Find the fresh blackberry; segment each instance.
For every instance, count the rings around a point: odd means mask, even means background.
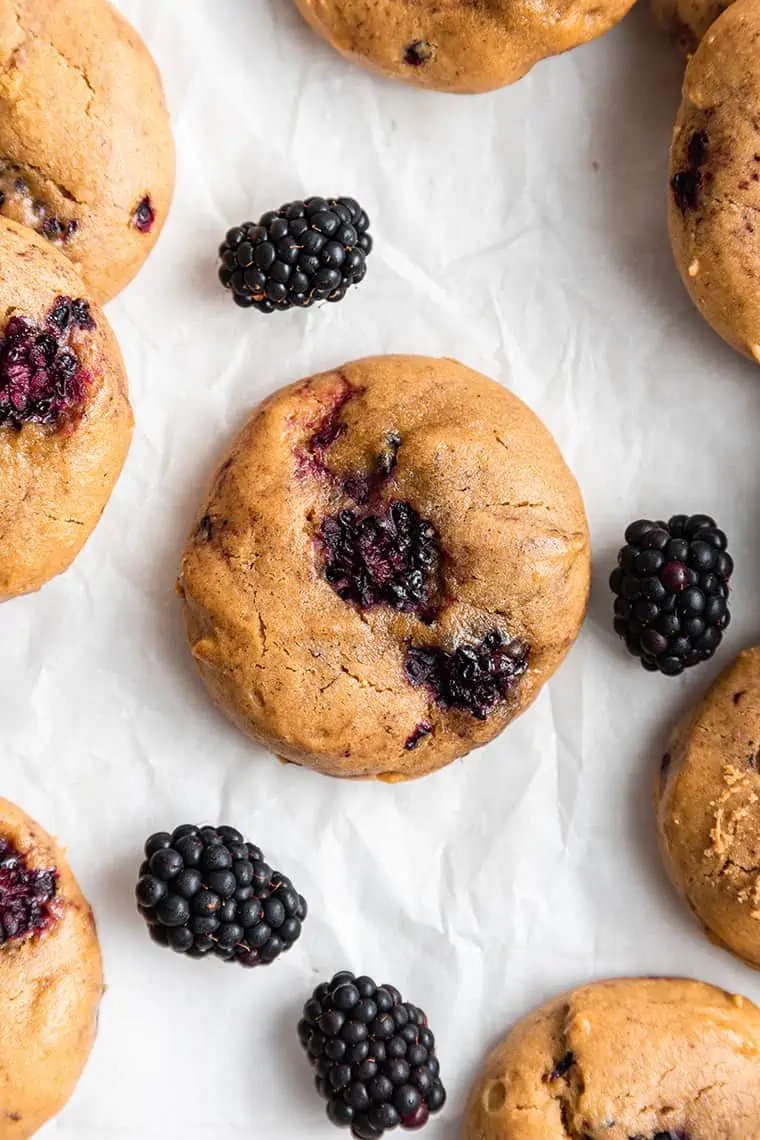
[[[343,971],[317,987],[306,1005],[298,1029],[299,1040],[316,1072],[315,1084],[318,1092],[327,1102],[327,1116],[336,1126],[349,1127],[359,1140],[375,1140],[397,1125],[409,1130],[424,1127],[430,1115],[440,1111],[447,1097],[440,1078],[434,1038],[423,1011],[403,1000],[397,989],[389,985],[377,986],[371,978]]]
[[[350,286],[360,283],[366,272],[366,259],[372,248],[368,216],[354,199],[346,197],[328,199],[313,197],[306,200],[287,203],[278,210],[265,213],[257,223],[247,222],[228,231],[219,251],[221,262],[219,277],[224,287],[232,291],[234,301],[243,308],[253,307],[263,313],[308,307],[318,301],[340,302]]]
[[[435,647],[409,647],[405,662],[405,676],[415,687],[428,686],[438,706],[445,710],[452,708],[464,710],[480,720],[485,720],[498,704],[506,700],[519,678],[527,671],[529,654],[525,645],[518,640],[506,641],[498,629],[492,629],[478,645],[459,645],[452,654]]]
[[[642,520],[632,523],[625,532],[626,545],[618,553],[618,566],[610,576],[610,586],[616,597],[614,627],[632,655],[639,657],[645,669],[675,675],[712,657],[730,621],[728,606],[729,584],[734,564],[726,549],[726,536],[708,515],[676,515],[668,523]]]
[[[145,844],[145,862],[141,865],[136,892],[138,907],[150,929],[154,942],[198,959],[209,954],[248,967],[271,963],[297,941],[307,912],[307,902],[296,891],[288,878],[267,865],[259,848],[245,841],[239,831],[225,826],[216,828],[182,825],[171,834],[163,832],[152,835]]]
[[[405,501],[395,500],[378,513],[360,515],[347,509],[324,520],[319,532],[326,580],[343,600],[353,602],[365,609],[380,604],[405,612],[420,612],[428,606],[436,589],[439,546],[435,529]]]

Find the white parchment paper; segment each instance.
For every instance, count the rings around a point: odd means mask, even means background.
[[[760,374],[721,344],[692,310],[671,263],[664,218],[667,150],[683,66],[641,8],[606,39],[545,65],[513,88],[479,98],[452,97],[393,86],[348,65],[304,27],[286,0],[121,0],[162,68],[179,146],[179,184],[173,212],[158,248],[135,283],[108,309],[129,367],[138,430],[126,469],[97,532],[72,570],[35,596],[14,601],[0,610],[1,791],[62,837],[97,915],[109,983],[95,1052],[75,1099],[43,1133],[50,1140],[223,1140],[228,1136],[301,1140],[332,1135],[294,1035],[298,1010],[316,982],[345,967],[391,981],[429,1012],[450,1097],[446,1111],[425,1133],[432,1140],[455,1140],[469,1083],[488,1046],[533,1005],[578,982],[631,972],[693,975],[760,999],[759,976],[705,942],[664,879],[656,851],[649,791],[669,725],[733,654],[758,636]],[[186,650],[174,584],[181,547],[213,464],[252,406],[279,385],[358,356],[387,350],[452,355],[513,387],[550,425],[582,485],[593,532],[596,566],[590,613],[579,644],[532,710],[491,746],[435,776],[406,786],[340,783],[274,761],[228,726],[207,700]],[[244,829],[295,881],[312,906],[302,941],[275,966],[249,973],[220,964],[187,962],[152,946],[132,906],[135,875],[146,834],[188,820],[226,821]],[[645,674],[624,653],[612,631],[606,578],[627,522],[682,511],[713,512],[729,534],[736,563],[732,626],[716,661],[675,681]],[[215,250],[226,228],[299,195],[354,194],[371,214],[376,243],[366,283],[338,306],[266,318],[236,309],[215,282]]]

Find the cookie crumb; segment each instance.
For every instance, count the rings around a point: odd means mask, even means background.
[[[688,270],[689,276],[693,278],[697,276],[699,272],[700,265],[698,259],[694,259],[689,266]]]

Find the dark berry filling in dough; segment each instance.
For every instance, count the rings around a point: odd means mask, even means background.
[[[50,905],[55,896],[58,875],[55,869],[36,871],[28,869],[22,856],[8,841],[0,838],[0,944],[10,940],[40,933],[50,927],[55,919]]]
[[[0,164],[0,211],[8,214],[15,220],[25,224],[53,243],[62,244],[70,240],[79,230],[79,220],[59,217],[45,201],[34,193],[29,180],[18,166]]]
[[[454,708],[466,711],[482,721],[501,703],[506,700],[519,679],[528,669],[528,649],[519,641],[506,642],[500,632],[494,628],[478,645],[460,645],[452,654],[438,648],[409,647],[406,655],[405,670],[407,678],[415,687],[426,686],[431,692],[437,705],[444,710]]]
[[[424,738],[432,733],[432,725],[426,721],[421,721],[415,728],[413,732],[408,738],[405,743],[405,749],[408,751],[414,750]]]
[[[156,219],[156,212],[149,195],[146,195],[139,203],[135,209],[133,215],[133,224],[141,233],[148,234],[152,229]]]
[[[42,327],[26,318],[15,316],[9,320],[0,338],[0,425],[9,425],[19,430],[24,423],[58,424],[66,413],[76,410],[83,401],[92,376],[81,364],[71,339],[75,331],[91,331],[95,326],[87,300],[58,296]]]
[[[688,210],[697,208],[703,181],[701,169],[707,157],[708,137],[704,130],[695,131],[690,139],[687,152],[688,164],[687,168],[676,172],[671,181],[671,186],[677,206],[684,215]]]
[[[434,52],[433,45],[426,41],[415,41],[407,46],[404,52],[404,62],[408,65],[414,67],[422,66],[432,59]]]
[[[437,569],[440,559],[437,535],[432,525],[421,518],[409,503],[396,499],[378,513],[362,515],[350,510],[343,510],[336,516],[325,518],[319,532],[326,580],[343,600],[353,602],[365,609],[377,605],[387,605],[404,612],[422,612],[429,606],[437,589]]]

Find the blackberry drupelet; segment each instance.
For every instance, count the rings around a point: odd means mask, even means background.
[[[712,657],[730,620],[727,601],[733,562],[726,550],[726,536],[708,515],[676,515],[668,523],[640,520],[630,525],[625,534],[626,544],[618,554],[618,566],[610,576],[610,587],[616,596],[614,608],[614,627],[632,655],[639,657],[644,668],[673,676]]]
[[[42,933],[52,925],[55,919],[52,907],[57,891],[58,873],[55,869],[33,870],[28,867],[23,857],[7,840],[0,838],[0,945],[8,941]]]
[[[514,640],[507,642],[499,630],[493,629],[476,645],[459,645],[452,654],[438,648],[425,648],[412,646],[408,649],[405,662],[405,673],[408,680],[416,687],[424,685],[430,689],[438,706],[444,710],[454,708],[466,711],[479,720],[485,720],[498,704],[506,700],[518,680],[528,669],[528,650],[522,642]]]
[[[230,827],[200,827],[184,824],[170,833],[156,833],[147,840],[136,892],[138,907],[150,929],[153,941],[196,959],[210,955],[248,967],[271,963],[296,942],[307,913],[307,903],[295,890],[290,880],[267,865],[259,848],[245,841],[241,833]]]
[[[410,1130],[424,1127],[430,1115],[441,1111],[447,1096],[440,1078],[434,1038],[423,1011],[403,1001],[399,991],[389,985],[377,986],[371,978],[341,971],[328,983],[318,986],[304,1008],[303,1017],[298,1026],[299,1039],[316,1073],[316,1089],[327,1102],[327,1116],[336,1126],[350,1127],[357,1140],[377,1140],[385,1131],[398,1126]]]
[[[295,201],[262,215],[258,223],[248,222],[229,231],[219,250],[221,261],[219,277],[224,287],[232,291],[235,302],[243,308],[253,307],[263,313],[308,307],[318,301],[340,302],[350,286],[360,283],[366,272],[366,259],[372,248],[368,217],[356,201],[348,197],[325,199],[313,196],[305,201]]]
[[[404,612],[420,612],[429,606],[436,590],[439,547],[435,529],[405,501],[395,500],[378,513],[361,515],[347,509],[323,521],[319,534],[323,557],[325,578],[341,599],[356,603],[363,609],[382,604]]]

